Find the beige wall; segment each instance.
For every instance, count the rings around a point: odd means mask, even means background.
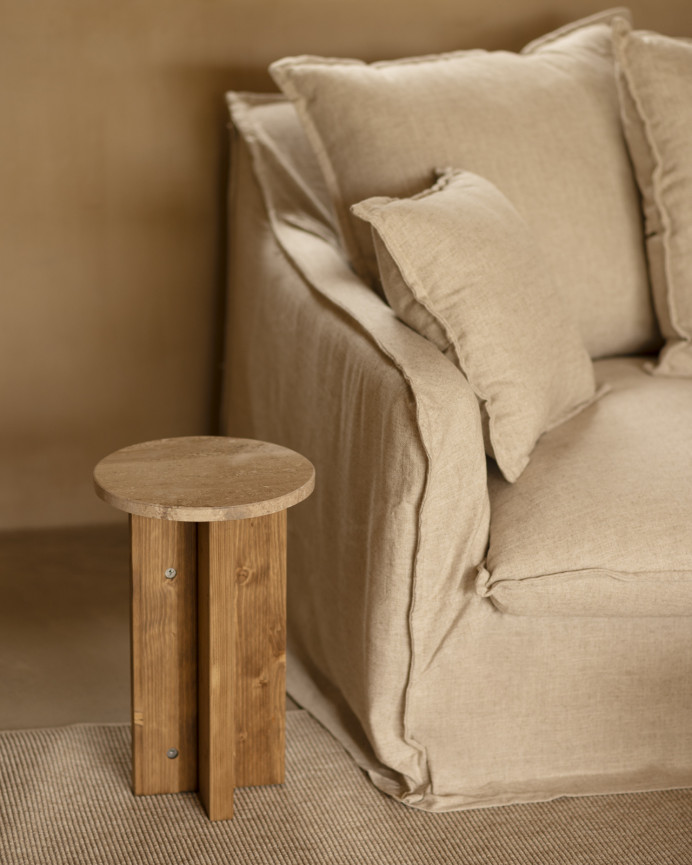
[[[602,8],[598,2],[541,0],[161,0],[0,0],[0,289],[2,293],[0,355],[0,528],[108,521],[117,515],[93,496],[90,477],[93,463],[111,450],[147,438],[213,431],[219,369],[219,312],[223,294],[224,90],[272,88],[265,70],[270,60],[291,53],[315,53],[375,58],[474,46],[515,48],[547,29]],[[690,0],[633,3],[636,25],[682,35],[692,35]]]

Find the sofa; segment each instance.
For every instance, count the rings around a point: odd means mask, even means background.
[[[411,807],[437,811],[547,800],[555,797],[683,787],[692,784],[692,156],[692,43],[634,29],[627,9],[615,9],[576,22],[533,42],[520,53],[473,50],[377,63],[314,57],[286,58],[271,67],[281,94],[230,93],[229,279],[223,421],[226,434],[271,440],[306,454],[316,467],[316,491],[289,519],[287,680],[289,694],[338,738],[379,789]]]

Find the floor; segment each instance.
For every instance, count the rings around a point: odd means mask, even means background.
[[[0,533],[0,730],[56,726],[82,722],[129,722],[130,702],[129,617],[129,546],[127,522],[118,525]],[[286,708],[297,708],[289,700]]]
[[[407,809],[376,791],[335,740],[303,712],[294,712],[288,721],[293,731],[286,754],[290,774],[284,786],[239,789],[236,819],[209,824],[193,795],[136,798],[129,795],[129,736],[119,727],[100,728],[100,737],[123,739],[117,755],[109,746],[93,760],[81,745],[71,751],[51,745],[54,740],[92,735],[85,726],[29,734],[43,743],[38,757],[50,756],[48,765],[19,747],[4,757],[0,783],[0,860],[8,865],[54,865],[58,862],[103,862],[278,863],[376,862],[385,863],[521,863],[583,865],[599,862],[690,864],[690,791],[555,800],[544,804],[433,814]],[[127,525],[118,526],[0,534],[0,730],[58,726],[81,722],[129,722],[129,577]],[[113,766],[122,768],[123,776],[115,775],[121,801],[116,807],[102,775],[113,776]],[[54,755],[61,753],[70,769],[86,754],[86,774],[64,772]],[[3,737],[27,739],[17,732]]]

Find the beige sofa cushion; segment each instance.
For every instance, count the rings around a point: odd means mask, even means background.
[[[655,305],[662,332],[667,341],[654,372],[666,375],[692,375],[692,42],[640,31],[632,31],[628,22],[623,19],[615,19],[614,32],[624,127],[642,194],[646,221],[647,246]]]
[[[495,458],[506,479],[514,482],[525,468],[537,438],[591,400],[595,391],[593,367],[575,323],[567,317],[528,225],[504,195],[490,182],[470,172],[447,170],[432,188],[408,199],[376,197],[354,206],[354,213],[371,224],[383,287],[390,305],[403,321],[436,344],[465,374],[484,410],[486,451]]]
[[[647,376],[641,358],[601,360],[595,366],[598,381],[610,383],[611,391],[581,414],[541,438],[526,470],[517,483],[509,486],[496,472],[490,472],[491,519],[490,544],[485,568],[480,571],[477,588],[505,612],[533,616],[649,616],[692,615],[692,379]]]
[[[436,167],[448,165],[469,170],[489,179],[506,195],[542,241],[560,294],[575,316],[591,357],[645,351],[661,346],[650,299],[639,198],[623,138],[614,72],[609,12],[535,42],[522,53],[476,50],[378,63],[310,57],[287,58],[272,65],[271,72],[283,91],[293,100],[323,170],[346,246],[357,271],[374,285],[377,279],[377,264],[369,229],[348,211],[353,204],[376,195],[407,197],[427,187]]]

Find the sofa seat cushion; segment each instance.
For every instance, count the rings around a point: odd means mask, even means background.
[[[477,590],[505,613],[538,616],[658,616],[692,615],[692,380],[681,378],[660,379],[646,374],[644,358],[605,359],[595,364],[597,382],[610,384],[611,391],[573,419],[545,434],[536,445],[530,464],[515,484],[508,484],[492,466],[489,470],[491,509],[490,541],[486,562],[479,570]]]

